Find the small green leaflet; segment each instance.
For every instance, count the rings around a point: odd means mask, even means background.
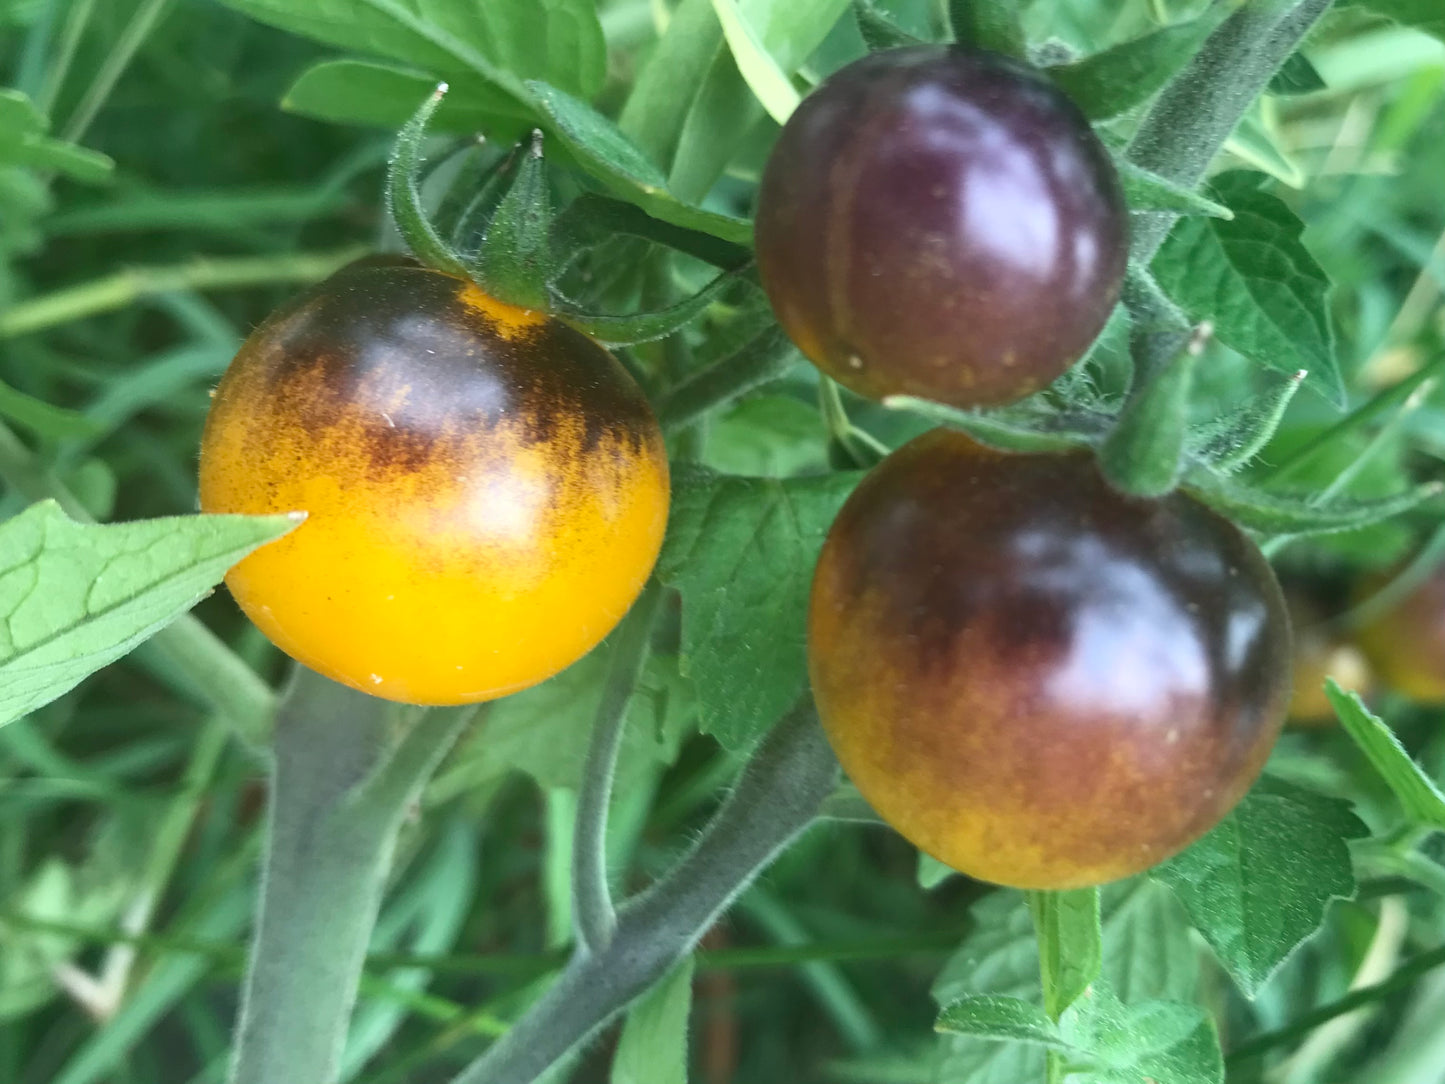
[[[687,1084],[687,1053],[688,1022],[692,1003],[693,957],[688,956],[634,1005],[629,1012],[618,1042],[609,1080],[611,1084]]]
[[[1445,795],[1411,758],[1392,731],[1381,719],[1370,712],[1357,694],[1344,690],[1331,678],[1326,681],[1325,691],[1346,731],[1361,749],[1399,800],[1407,817],[1415,824],[1445,829]]]
[[[1445,8],[1440,5],[1439,0],[1346,0],[1341,6],[1349,6],[1367,9],[1403,25],[1415,28],[1445,40]]]
[[[1156,867],[1151,874],[1174,890],[1192,921],[1246,997],[1253,996],[1267,979],[1322,923],[1326,905],[1331,898],[1350,898],[1356,891],[1348,840],[1367,835],[1367,829],[1342,800],[1324,797],[1266,777],[1209,833],[1181,854]]]
[[[54,501],[36,503],[0,527],[0,685],[0,724],[8,723],[67,692],[88,675],[120,657],[193,606],[247,553],[295,528],[301,520],[285,516],[261,517],[199,515],[108,525],[83,525],[70,520]]]
[[[114,167],[113,161],[106,155],[48,136],[49,122],[36,108],[27,96],[18,90],[0,88],[0,166],[13,165],[60,172],[79,181],[98,182],[108,179]]]
[[[1328,277],[1300,240],[1304,224],[1284,202],[1260,189],[1261,175],[1236,170],[1214,178],[1211,194],[1234,213],[1234,219],[1183,218],[1177,223],[1151,265],[1159,285],[1193,322],[1211,321],[1218,340],[1262,365],[1290,374],[1302,369],[1308,372],[1307,384],[1339,405],[1344,402],[1327,299],[1330,287]]]
[[[333,122],[373,125],[391,129],[400,128],[410,117],[416,105],[434,90],[438,79],[430,73],[383,62],[351,58],[320,61],[303,71],[283,96],[282,107],[291,112]],[[531,113],[511,97],[477,81],[465,81],[452,86],[430,123],[433,131],[485,132],[490,139],[514,139],[534,120]]]
[[[730,749],[745,749],[766,732],[806,690],[805,614],[814,567],[826,533],[840,506],[861,478],[856,472],[785,480],[723,476],[697,468],[680,468],[674,473],[672,515],[658,569],[659,578],[682,591],[682,668],[697,686],[701,729]]]
[[[1040,1007],[1018,998],[993,995],[975,995],[958,1000],[945,1007],[935,1022],[935,1030],[977,1038],[1028,1043],[1059,1051],[1081,1059],[1087,1053],[1073,1047],[1060,1036],[1057,1026]]]
[[[713,7],[723,27],[725,38],[739,71],[758,100],[777,123],[784,124],[802,98],[791,81],[772,56],[734,0],[712,0]]]

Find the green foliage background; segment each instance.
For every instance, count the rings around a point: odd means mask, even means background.
[[[382,177],[393,133],[440,78],[452,85],[433,128],[430,198],[540,124],[559,205],[588,193],[570,221],[582,252],[551,280],[558,304],[593,317],[663,312],[746,258],[752,189],[789,99],[880,40],[945,36],[944,6],[916,0],[851,7],[836,0],[408,0],[0,0],[0,143],[0,575],[30,568],[16,529],[51,511],[20,512],[47,493],[77,519],[153,519],[195,511],[195,453],[210,388],[247,332],[288,294],[370,247],[396,243],[383,226]],[[695,956],[574,1064],[579,1079],[989,1084],[1042,1079],[1044,1048],[1069,1052],[1095,1081],[1221,1080],[1218,1033],[1233,1081],[1343,1079],[1392,1084],[1445,1080],[1445,991],[1428,970],[1445,940],[1445,871],[1441,867],[1443,715],[1384,689],[1366,708],[1341,697],[1345,729],[1287,734],[1264,784],[1207,840],[1154,872],[1103,892],[1101,982],[1055,1025],[1044,1013],[1037,944],[1026,898],[942,874],[884,827],[848,820],[849,795],[742,898]],[[1281,573],[1328,608],[1343,609],[1357,578],[1414,553],[1416,577],[1445,551],[1438,504],[1408,495],[1443,474],[1445,341],[1445,21],[1435,0],[1355,0],[1337,5],[1240,125],[1200,193],[1129,177],[1134,204],[1190,211],[1152,262],[1157,281],[1189,317],[1215,326],[1194,374],[1191,457],[1216,464],[1289,373],[1310,371],[1270,444],[1215,495],[1250,526],[1267,527]],[[232,736],[269,709],[265,688],[239,674],[207,689],[183,652],[209,629],[273,687],[284,662],[221,595],[77,688],[0,730],[0,1082],[165,1084],[222,1079],[261,847],[261,768]],[[801,607],[820,537],[875,443],[891,447],[930,424],[920,415],[847,398],[820,413],[815,373],[771,339],[758,293],[742,275],[721,285],[684,331],[658,339],[635,322],[606,324],[674,427],[676,509],[659,575],[676,592],[629,712],[608,851],[619,887],[647,884],[700,828],[755,743],[804,688]],[[571,939],[568,868],[575,797],[610,645],[554,679],[506,701],[449,756],[404,833],[345,1056],[345,1079],[373,1083],[447,1080],[518,1016]],[[1041,0],[1021,6],[1024,36],[1115,145],[1218,20],[1203,0]],[[1011,441],[1097,436],[1127,384],[1127,322],[1114,320],[1084,369],[1052,396],[986,421]],[[757,386],[698,421],[696,389],[717,362],[756,367]],[[1383,981],[1358,1015],[1316,1032],[1294,1024],[1359,981]],[[209,540],[211,561],[261,540],[254,529]],[[1299,538],[1309,514],[1361,528]],[[649,215],[641,235],[612,227],[625,204]],[[167,605],[177,609],[216,580],[197,573]],[[692,232],[669,235],[688,256],[665,256],[658,223]],[[1253,1037],[1283,1029],[1265,1057],[1248,1052]],[[141,613],[127,636],[145,636],[160,618]]]

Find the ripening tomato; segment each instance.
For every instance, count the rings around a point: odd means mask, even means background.
[[[935,430],[901,447],[871,472],[843,507],[825,542],[813,583],[807,636],[811,679],[820,718],[846,771],[880,815],[924,851],[975,878],[1023,888],[1059,889],[1107,882],[1153,866],[1208,830],[1236,803],[1259,772],[1281,726],[1290,688],[1290,634],[1286,607],[1272,571],[1255,545],[1231,523],[1185,494],[1146,500],[1122,495],[1105,481],[1089,454],[1014,455],[984,449],[957,431]]]
[[[824,372],[864,396],[913,395],[963,407],[1010,403],[1050,383],[1080,357],[1100,331],[1119,295],[1128,256],[1127,209],[1112,162],[1082,114],[1047,77],[1010,58],[977,49],[924,45],[877,52],[835,73],[801,103],[785,124],[767,164],[756,203],[756,248],[761,278],[780,321],[801,351]]]
[[[543,314],[501,304],[471,283],[398,258],[377,258],[353,264],[273,315],[249,337],[220,383],[206,425],[200,460],[200,499],[204,511],[260,514],[303,510],[308,520],[293,533],[245,558],[226,579],[242,610],[284,651],[326,676],[381,697],[418,704],[453,704],[491,699],[542,681],[582,656],[615,626],[638,594],[659,553],[669,501],[668,469],[659,426],[645,397],[621,365],[596,343]]]

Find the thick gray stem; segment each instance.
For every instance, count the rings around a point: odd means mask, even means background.
[[[580,949],[551,989],[487,1052],[453,1080],[453,1084],[529,1084],[554,1063],[612,1019],[688,953],[728,905],[812,820],[836,781],[838,765],[809,705],[796,711],[779,724],[746,766],[735,788],[694,847],[666,876],[620,909],[617,929],[606,949],[595,954]]]

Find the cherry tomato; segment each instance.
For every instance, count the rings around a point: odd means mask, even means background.
[[[1292,727],[1323,727],[1336,721],[1336,713],[1324,690],[1326,679],[1333,679],[1344,689],[1364,693],[1370,688],[1372,677],[1370,665],[1360,649],[1347,635],[1333,627],[1321,605],[1312,597],[1297,590],[1286,589],[1286,596],[1293,632],[1293,689],[1287,715]]]
[[[1422,704],[1434,705],[1445,704],[1445,566],[1443,564],[1392,608],[1358,629],[1358,642],[1385,684]],[[1361,589],[1361,595],[1369,595],[1384,584],[1384,577],[1366,579]]]
[[[965,407],[1013,402],[1055,380],[1090,346],[1119,296],[1127,255],[1127,210],[1112,163],[1081,113],[1046,77],[1008,58],[979,50],[929,45],[877,52],[835,73],[800,104],[784,126],[764,172],[756,208],[756,249],[762,280],[781,323],[802,352],[824,372],[865,397],[908,394]]]
[[[220,382],[206,425],[200,460],[200,503],[205,512],[264,513],[304,510],[309,519],[294,532],[243,560],[226,579],[242,610],[284,651],[324,675],[384,698],[420,704],[453,704],[491,699],[541,681],[581,657],[615,626],[641,590],[659,551],[669,503],[668,470],[659,425],[639,388],[614,358],[596,343],[542,314],[501,304],[469,282],[394,258],[355,263],[272,316],[248,339]]]
[[[965,874],[1012,887],[1055,889],[1102,883],[1138,872],[1175,853],[1215,824],[1245,792],[1260,770],[1283,721],[1290,688],[1290,633],[1284,601],[1271,569],[1253,543],[1228,521],[1184,494],[1151,501],[1122,495],[1106,484],[1089,454],[1012,455],[984,449],[957,432],[936,429],[902,447],[871,472],[843,507],[823,547],[812,590],[808,639],[811,680],[820,717],[844,768],[878,813],[921,849]]]

